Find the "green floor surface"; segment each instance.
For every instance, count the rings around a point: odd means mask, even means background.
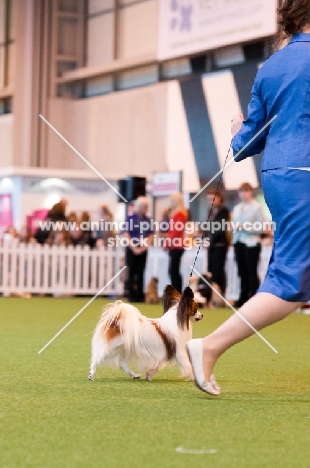
[[[175,468],[267,468],[310,467],[310,316],[296,313],[276,325],[265,330],[263,334],[280,353],[275,354],[256,336],[234,347],[223,356],[216,367],[216,376],[222,387],[222,394],[217,398],[209,397],[198,390],[193,383],[179,380],[177,368],[168,368],[157,374],[152,382],[130,380],[122,371],[113,369],[99,369],[94,382],[87,381],[90,356],[90,340],[104,301],[97,299],[39,356],[38,352],[87,302],[88,298],[70,299],[36,298],[29,299],[0,298],[0,374],[0,468],[37,467],[54,468]],[[194,337],[200,337],[211,332],[230,315],[231,310],[204,311],[204,320],[194,326]],[[140,310],[146,315],[155,317],[161,315],[161,307],[141,305]]]

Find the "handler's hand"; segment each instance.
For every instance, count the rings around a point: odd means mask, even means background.
[[[244,120],[244,116],[241,114],[237,114],[239,115],[234,115],[231,120],[231,132],[233,137],[239,132],[242,126],[243,120]]]

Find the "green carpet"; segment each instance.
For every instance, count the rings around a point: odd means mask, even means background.
[[[264,335],[278,350],[280,354],[275,354],[256,336],[234,347],[221,358],[216,369],[216,376],[222,387],[222,395],[216,398],[209,397],[198,390],[193,383],[179,380],[177,368],[166,369],[157,374],[152,382],[130,380],[121,370],[99,369],[94,382],[88,382],[91,335],[99,317],[104,300],[96,300],[39,356],[38,351],[81,309],[88,299],[27,299],[0,298],[0,356],[1,360],[0,409],[0,468],[38,467],[43,468],[99,467],[114,468],[191,468],[210,467],[217,468],[310,467],[310,318],[301,314],[294,314],[282,322],[264,331]],[[194,336],[199,337],[209,333],[231,314],[228,310],[204,311],[204,320],[194,326]],[[155,317],[161,315],[161,306],[143,306],[139,307],[144,314]]]

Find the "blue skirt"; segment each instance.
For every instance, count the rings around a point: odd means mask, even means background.
[[[292,302],[306,302],[310,300],[310,171],[284,168],[262,171],[261,178],[265,199],[272,216],[272,220],[276,225],[274,236],[274,245],[266,276],[258,291],[270,293],[284,300]]]

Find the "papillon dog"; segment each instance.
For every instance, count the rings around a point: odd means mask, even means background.
[[[90,371],[88,376],[89,380],[93,380],[97,367],[101,365],[111,366],[120,368],[133,379],[137,379],[142,376],[133,372],[129,367],[129,363],[133,362],[140,368],[146,371],[146,380],[150,381],[155,373],[170,363],[177,363],[181,370],[182,376],[188,379],[193,379],[192,367],[187,354],[186,344],[192,337],[192,322],[201,320],[203,316],[198,310],[198,305],[194,298],[193,290],[187,286],[181,295],[173,286],[167,285],[164,291],[163,298],[164,313],[159,319],[150,319],[141,314],[137,308],[120,300],[106,306],[96,327],[92,340],[92,353]]]

